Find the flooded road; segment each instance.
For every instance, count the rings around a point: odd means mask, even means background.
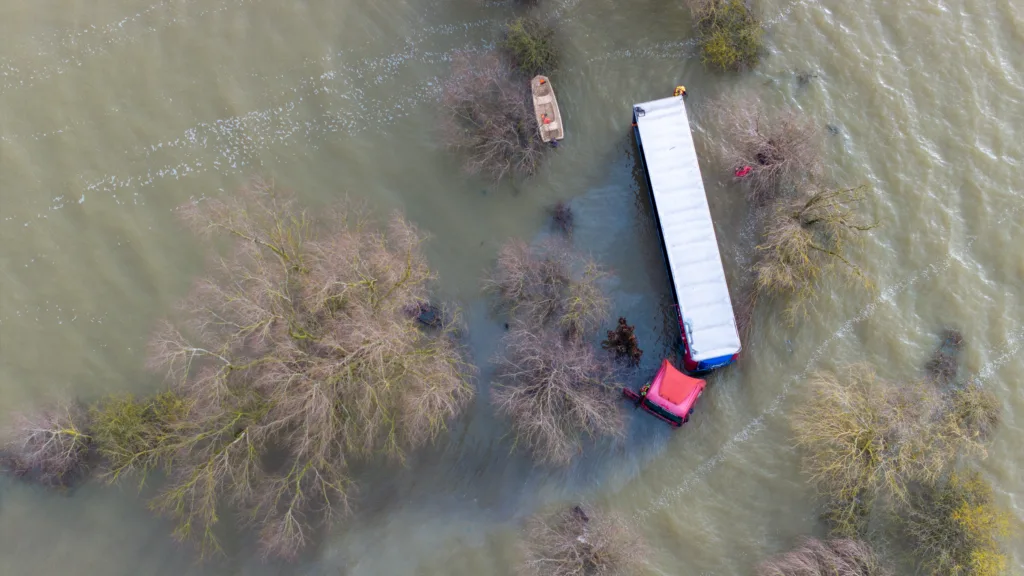
[[[537,176],[514,186],[463,176],[457,158],[436,143],[438,88],[457,50],[487,50],[521,8],[510,2],[448,0],[271,2],[266,0],[108,0],[98,3],[17,0],[0,7],[0,419],[63,395],[91,401],[116,392],[148,393],[161,383],[142,369],[145,339],[203,271],[204,253],[175,217],[174,208],[191,199],[229,193],[255,173],[271,176],[314,210],[349,194],[381,214],[398,208],[433,237],[426,250],[444,291],[467,310],[475,362],[482,367],[476,403],[439,444],[415,456],[404,469],[381,464],[361,470],[355,513],[295,564],[263,564],[244,528],[227,538],[227,557],[197,566],[192,550],[170,540],[171,525],[146,510],[146,492],[92,482],[65,496],[0,479],[0,573],[45,575],[316,574],[511,575],[521,519],[546,506],[583,500],[614,509],[639,526],[652,549],[652,574],[739,574],[806,534],[822,534],[813,492],[800,469],[786,414],[802,398],[807,373],[849,362],[869,361],[890,378],[917,378],[945,327],[961,329],[967,344],[961,377],[981,380],[1004,401],[1004,422],[981,468],[1019,528],[1024,527],[1024,386],[1023,236],[1024,6],[1011,0],[923,0],[915,3],[768,0],[754,3],[768,24],[768,54],[756,70],[742,75],[709,74],[696,56],[689,13],[675,1],[549,0],[543,11],[557,16],[565,50],[562,69],[552,77],[568,133]],[[651,375],[672,342],[664,312],[671,298],[630,132],[631,104],[670,95],[675,85],[684,84],[727,274],[734,281],[750,263],[744,196],[713,158],[714,129],[702,115],[702,103],[734,89],[747,89],[773,106],[794,106],[833,131],[826,156],[836,183],[872,185],[871,213],[880,223],[851,254],[875,283],[870,290],[842,281],[826,282],[812,312],[792,327],[781,321],[780,308],[764,305],[741,363],[714,375],[692,422],[676,434],[643,413],[632,415],[625,443],[594,447],[569,470],[534,468],[525,454],[511,453],[507,427],[488,405],[489,368],[503,329],[480,295],[480,279],[505,240],[549,234],[549,206],[567,200],[576,213],[574,243],[614,270],[613,313],[635,322],[645,361],[633,379]],[[1024,543],[1007,544],[1012,566],[1024,565]]]

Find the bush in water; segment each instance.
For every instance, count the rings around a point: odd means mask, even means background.
[[[510,65],[496,54],[473,55],[462,53],[453,57],[453,75],[442,85],[441,114],[442,137],[446,145],[467,155],[464,165],[466,171],[473,174],[486,174],[498,181],[509,175],[528,176],[536,172],[546,149],[540,136],[528,81],[516,78]]]
[[[42,484],[54,487],[67,487],[85,472],[92,439],[88,430],[88,413],[76,403],[59,403],[34,412],[17,415],[6,432],[5,459],[12,472],[20,477],[36,481]]]
[[[734,70],[755,66],[759,60],[763,46],[763,24],[753,13],[746,0],[687,0],[694,18],[704,64],[723,70]]]
[[[862,533],[873,503],[878,496],[885,496],[899,507],[908,501],[911,486],[920,483],[934,483],[942,477],[960,454],[984,454],[983,438],[970,432],[939,390],[927,383],[898,384],[878,378],[871,366],[858,365],[849,367],[839,374],[824,372],[815,374],[810,380],[811,394],[808,400],[794,412],[793,422],[797,443],[805,452],[804,465],[826,500],[826,517],[837,536],[852,537]]]
[[[516,442],[528,448],[538,461],[559,465],[567,464],[580,452],[585,437],[620,437],[624,432],[624,419],[619,405],[621,396],[609,365],[597,358],[592,347],[576,339],[567,339],[559,332],[549,329],[517,325],[504,337],[502,353],[495,359],[497,374],[492,393],[493,400],[499,411],[511,420]]]
[[[524,542],[524,573],[531,576],[625,576],[641,573],[646,550],[640,537],[631,527],[614,515],[582,506],[573,506],[548,515],[538,515],[528,519]]]
[[[497,297],[498,308],[510,316],[514,328],[503,338],[503,350],[496,358],[497,376],[492,395],[499,412],[510,418],[518,443],[525,445],[539,461],[565,465],[579,452],[585,437],[618,436],[623,433],[624,421],[618,405],[619,396],[611,365],[599,359],[593,347],[584,341],[586,336],[593,333],[607,314],[609,302],[600,285],[606,274],[595,262],[571,250],[563,242],[553,241],[532,247],[514,239],[500,249],[496,267],[485,281],[484,289]]]
[[[732,174],[745,174],[741,179],[749,184],[750,199],[756,205],[766,205],[793,188],[817,179],[822,173],[823,134],[813,121],[791,109],[769,114],[758,98],[741,95],[729,95],[711,103],[707,115],[722,135],[721,152],[723,160]]]
[[[998,541],[1009,534],[1009,515],[995,505],[991,487],[976,471],[952,473],[945,482],[930,485],[912,495],[909,508],[896,516],[903,533],[908,537],[922,573],[940,575],[952,574],[967,576],[995,576],[1006,572],[1008,560],[1000,550]]]
[[[951,385],[956,378],[959,368],[960,355],[963,349],[963,338],[961,332],[950,329],[943,331],[942,341],[926,365],[926,371],[929,378],[939,385]]]
[[[347,511],[350,460],[385,455],[401,461],[408,450],[436,438],[472,396],[471,371],[462,349],[451,335],[454,317],[428,333],[406,312],[410,304],[426,301],[433,276],[421,252],[422,234],[399,216],[394,216],[384,232],[371,225],[359,211],[344,205],[321,227],[271,185],[256,183],[227,199],[208,199],[186,206],[184,212],[195,231],[236,241],[231,251],[218,260],[212,277],[199,282],[184,302],[181,321],[162,325],[150,343],[150,365],[168,375],[173,391],[147,401],[111,400],[97,408],[97,451],[105,457],[111,480],[160,467],[169,470],[169,484],[154,500],[153,507],[175,519],[177,537],[197,540],[203,553],[220,549],[214,528],[227,506],[243,510],[258,530],[264,554],[293,558],[310,539],[315,525]]]
[[[884,565],[868,544],[860,540],[848,539],[835,539],[824,541],[808,538],[801,542],[797,548],[773,557],[761,563],[756,570],[756,576],[890,576],[893,572]]]
[[[994,393],[974,381],[955,388],[947,394],[947,416],[946,424],[950,433],[961,436],[963,442],[978,446],[983,451],[985,441],[989,440],[1001,421],[1001,411],[1002,405],[999,399]]]
[[[602,348],[614,353],[617,359],[625,358],[629,364],[635,366],[639,364],[643,351],[639,348],[637,339],[634,332],[636,327],[627,324],[625,317],[620,317],[616,329],[607,331],[607,338],[602,343]]]
[[[506,51],[514,67],[528,79],[540,74],[548,75],[556,69],[558,64],[558,55],[554,42],[554,29],[540,20],[532,17],[519,17],[514,20],[506,27],[505,36],[501,44],[502,48]]]
[[[498,297],[498,309],[530,327],[553,327],[562,330],[568,338],[576,338],[595,330],[606,317],[610,303],[601,286],[607,274],[595,261],[572,250],[563,242],[551,241],[532,246],[518,240],[512,240],[504,245],[499,252],[496,267],[484,282],[485,291]]]
[[[859,214],[860,205],[867,197],[867,186],[846,189],[805,189],[789,200],[781,201],[767,213],[761,242],[756,246],[756,258],[753,270],[756,295],[788,298],[787,314],[792,321],[803,312],[814,297],[817,282],[827,272],[838,266],[847,273],[859,279],[866,285],[870,284],[859,267],[847,257],[848,245],[861,234],[877,225],[864,220]]]
[[[103,461],[104,475],[110,481],[117,481],[127,471],[137,473],[140,484],[145,482],[150,472],[156,469],[163,469],[166,473],[171,462],[165,449],[168,439],[179,433],[179,428],[188,424],[187,416],[190,404],[184,396],[172,391],[166,391],[148,399],[138,399],[131,395],[108,398],[91,409],[92,432],[97,453]]]

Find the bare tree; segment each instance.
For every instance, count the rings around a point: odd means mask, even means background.
[[[836,539],[824,541],[809,538],[802,541],[797,548],[766,560],[757,567],[756,576],[890,576],[892,572],[878,557],[869,545],[862,541],[850,539]]]
[[[839,374],[825,372],[815,374],[811,380],[811,395],[807,402],[795,411],[793,420],[797,443],[805,452],[804,464],[827,501],[827,517],[836,535],[851,537],[861,532],[872,503],[877,496],[884,495],[900,506],[907,504],[912,485],[935,483],[946,473],[959,455],[965,453],[984,454],[984,436],[969,428],[974,421],[965,417],[930,382],[896,383],[880,379],[869,365],[854,365]]]
[[[396,214],[382,232],[361,212],[346,204],[320,223],[296,207],[291,197],[259,181],[230,198],[205,200],[185,207],[185,216],[196,232],[236,240],[230,253],[216,260],[212,276],[199,282],[182,305],[182,321],[164,324],[151,339],[151,366],[166,373],[182,409],[151,411],[143,433],[105,435],[113,477],[166,465],[172,481],[152,505],[178,520],[177,537],[198,539],[205,553],[219,547],[213,530],[226,503],[246,510],[257,525],[265,553],[292,558],[308,541],[316,524],[348,509],[348,461],[383,454],[401,461],[408,450],[436,438],[472,396],[471,369],[454,334],[456,315],[428,333],[407,312],[410,306],[428,300],[433,277],[421,252],[422,234]],[[276,466],[267,468],[267,455],[274,453]]]
[[[918,561],[920,573],[965,576],[997,576],[1008,573],[1009,560],[1000,548],[1000,541],[1010,535],[1010,515],[996,503],[990,484],[976,471],[968,469],[954,472],[942,482],[923,486],[912,495],[910,506],[897,517],[897,523],[908,540],[913,554]]]
[[[764,225],[763,240],[756,248],[757,256],[754,266],[754,286],[759,295],[789,297],[787,313],[792,321],[803,311],[814,296],[817,282],[824,274],[837,266],[866,284],[869,284],[861,269],[846,256],[850,242],[857,240],[857,235],[873,228],[878,225],[863,218],[859,210],[867,195],[867,188],[863,186],[849,189],[818,189],[804,190],[787,201],[780,201],[769,213]]]
[[[504,352],[495,359],[498,373],[491,396],[499,411],[511,419],[517,442],[528,447],[539,461],[555,464],[567,464],[579,452],[585,437],[622,436],[624,429],[624,420],[618,404],[620,397],[609,365],[596,357],[593,347],[577,340],[567,339],[549,329],[537,329],[517,325],[504,339]]]
[[[607,274],[596,262],[573,251],[563,242],[553,241],[530,246],[520,240],[512,240],[504,245],[500,251],[495,269],[485,281],[485,290],[496,295],[501,309],[517,320],[536,326],[558,326],[569,336],[574,338],[594,331],[606,317],[610,302],[600,286]]]
[[[753,97],[731,96],[710,104],[709,116],[722,135],[721,149],[724,161],[735,174],[748,173],[742,178],[750,183],[750,198],[758,205],[768,204],[787,188],[797,186],[809,179],[813,180],[820,176],[822,169],[822,133],[811,120],[789,109],[769,115],[759,100]]]
[[[35,412],[17,415],[5,435],[7,439],[5,450],[12,471],[19,476],[31,478],[49,486],[66,487],[85,471],[91,438],[87,432],[87,415],[80,405],[70,403],[60,403]]]
[[[982,456],[987,456],[986,443],[990,440],[1001,421],[1002,403],[992,391],[985,388],[978,382],[972,381],[956,387],[946,394],[944,419],[946,433],[958,440],[968,452]]]
[[[526,529],[524,545],[525,559],[522,572],[528,576],[625,576],[641,573],[646,548],[636,532],[615,515],[595,510],[589,506],[578,505],[547,515],[539,515],[529,518]]]
[[[445,143],[452,148],[466,153],[465,170],[471,174],[484,173],[498,180],[508,175],[531,176],[537,169],[545,151],[533,109],[529,83],[516,78],[510,65],[496,54],[474,55],[460,52],[453,59],[453,76],[442,85],[442,132]]]

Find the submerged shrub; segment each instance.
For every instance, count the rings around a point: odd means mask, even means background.
[[[1009,534],[1009,515],[994,504],[991,486],[976,472],[952,473],[946,482],[930,485],[913,496],[908,510],[899,514],[897,519],[904,533],[909,539],[923,573],[937,575],[978,576],[995,576],[1006,572],[1008,558],[1000,551],[999,539]]]
[[[514,239],[501,248],[495,269],[485,281],[484,290],[497,296],[499,309],[510,315],[514,328],[503,338],[503,351],[496,357],[497,375],[492,395],[498,410],[510,419],[517,443],[526,446],[539,461],[565,465],[581,450],[585,437],[620,436],[625,423],[618,406],[619,396],[611,365],[598,358],[593,347],[584,340],[606,317],[609,301],[600,285],[606,274],[595,262],[572,251],[562,242],[549,242],[531,247]]]
[[[897,384],[878,378],[871,366],[855,365],[839,373],[817,373],[811,378],[811,397],[794,412],[793,422],[797,443],[805,452],[804,465],[826,500],[826,517],[835,535],[847,537],[862,535],[873,504],[879,496],[887,498],[898,507],[906,505],[913,493],[912,486],[935,484],[947,473],[960,454],[985,455],[985,443],[998,423],[999,405],[987,392],[973,385],[947,393],[929,382]]]
[[[562,465],[567,464],[581,451],[585,438],[614,437],[624,434],[624,421],[619,404],[621,397],[610,367],[597,358],[592,347],[576,339],[567,339],[560,333],[551,329],[528,327],[519,324],[503,338],[504,351],[495,359],[498,371],[491,395],[498,411],[510,419],[517,444],[522,444],[541,462]]]
[[[537,515],[528,520],[523,547],[525,554],[524,573],[530,576],[625,576],[641,573],[646,550],[640,537],[633,529],[616,516],[580,505],[564,509],[549,515]]]
[[[840,374],[816,373],[810,381],[811,394],[808,400],[794,412],[793,422],[797,443],[805,452],[804,465],[826,500],[826,515],[836,535],[851,536],[859,533],[876,497],[883,495],[899,503],[906,502],[911,484],[934,482],[942,476],[961,451],[970,448],[963,435],[950,426],[941,397],[937,390],[924,384],[898,384],[879,379],[869,365],[850,366]]]
[[[988,441],[1001,421],[1001,403],[996,395],[975,382],[970,382],[951,391],[947,398],[947,426],[950,433],[959,436],[964,444],[981,454],[985,453],[984,443]]]
[[[617,359],[626,359],[628,363],[634,366],[638,365],[642,356],[643,352],[639,347],[637,339],[634,333],[635,327],[628,324],[624,317],[619,317],[616,329],[607,331],[607,338],[602,343],[602,348],[614,353]]]
[[[547,24],[538,19],[530,17],[518,17],[507,26],[501,46],[507,53],[514,67],[528,78],[541,74],[548,75],[557,68],[558,60],[558,54],[554,42],[554,29]]]
[[[484,290],[497,296],[499,308],[514,319],[531,327],[552,327],[560,329],[571,339],[594,331],[607,315],[609,301],[600,284],[608,275],[596,262],[573,251],[563,242],[553,241],[531,246],[519,240],[512,240],[501,247],[495,269],[485,281]]]
[[[702,53],[702,61],[706,65],[725,70],[736,70],[742,68],[755,66],[759,60],[763,45],[763,24],[753,13],[746,0],[689,0],[689,4],[695,20],[698,40]]]
[[[709,116],[722,135],[721,154],[732,175],[746,173],[742,180],[749,183],[750,198],[756,205],[766,205],[788,191],[818,177],[822,171],[823,134],[812,120],[792,110],[784,110],[769,114],[758,98],[745,96],[727,96],[711,104],[709,108]]]
[[[441,103],[443,113],[441,117],[442,136],[447,147],[466,153],[465,170],[472,174],[486,174],[498,181],[509,175],[528,176],[535,173],[546,149],[541,139],[533,106],[529,82],[515,78],[511,66],[495,54],[473,55],[462,53],[453,58],[453,75],[443,84]]]
[[[756,576],[890,576],[893,572],[882,563],[868,543],[854,539],[835,539],[824,541],[808,538],[793,550],[773,557],[761,563],[755,572]]]
[[[111,481],[117,481],[125,471],[139,472],[140,482],[145,481],[150,471],[160,468],[166,469],[171,465],[174,455],[174,440],[179,432],[178,428],[185,424],[189,408],[186,398],[174,392],[168,391],[159,394],[152,398],[140,400],[131,395],[109,398],[91,410],[92,430],[96,451],[103,460],[106,468],[106,474]]]
[[[7,464],[13,473],[20,477],[33,480],[45,485],[55,487],[67,487],[84,473],[87,467],[87,458],[92,438],[89,433],[88,415],[80,405],[73,403],[59,403],[34,412],[17,415],[5,434],[6,442],[4,448]]]
[[[846,255],[848,245],[858,234],[877,226],[864,220],[859,213],[860,204],[866,199],[866,186],[847,189],[821,189],[802,192],[771,210],[764,225],[763,238],[756,248],[757,256],[753,269],[755,291],[760,295],[788,298],[787,314],[792,321],[802,312],[814,297],[817,282],[827,272],[838,266],[844,271],[868,283],[860,268],[849,260]]]
[[[108,460],[112,478],[165,466],[171,478],[151,505],[176,521],[176,537],[197,540],[203,553],[220,549],[215,527],[228,505],[252,520],[265,555],[293,558],[313,535],[315,526],[347,511],[350,461],[384,455],[401,460],[408,450],[435,439],[472,396],[471,369],[453,333],[455,319],[447,315],[439,327],[427,329],[408,313],[409,305],[429,301],[429,288],[434,278],[421,251],[422,234],[396,214],[384,231],[373,225],[357,210],[345,205],[320,224],[296,207],[290,197],[266,184],[256,183],[225,199],[205,199],[182,209],[196,233],[235,240],[234,248],[219,259],[210,277],[199,282],[182,304],[182,316],[156,331],[150,345],[150,366],[166,374],[173,392],[143,402],[128,398],[108,402],[97,408],[100,453]]]

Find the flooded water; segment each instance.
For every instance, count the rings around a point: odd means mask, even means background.
[[[1014,0],[754,1],[768,23],[768,55],[758,70],[741,76],[707,74],[694,54],[689,15],[676,1],[543,0],[545,12],[558,14],[566,51],[563,68],[553,77],[567,128],[566,139],[538,176],[517,186],[496,185],[460,174],[458,159],[435,144],[438,85],[455,50],[486,50],[519,9],[514,3],[473,0],[396,0],[392,1],[146,0],[17,0],[0,8],[0,419],[64,394],[90,401],[109,393],[154,391],[160,382],[142,370],[142,348],[157,319],[168,314],[203,268],[203,253],[174,217],[173,208],[193,198],[228,193],[254,173],[270,175],[315,209],[347,194],[364,200],[379,213],[399,208],[433,237],[427,250],[446,294],[461,300],[469,313],[475,360],[485,368],[503,331],[479,295],[479,279],[505,239],[549,233],[547,206],[565,199],[577,212],[575,242],[614,270],[614,313],[635,322],[645,361],[635,378],[649,376],[671,343],[664,319],[668,287],[629,132],[631,103],[668,96],[676,84],[686,84],[699,147],[706,152],[716,133],[701,117],[700,103],[734,87],[752,90],[772,106],[791,105],[839,132],[829,138],[828,160],[837,183],[873,185],[872,213],[882,223],[853,254],[876,283],[870,291],[842,282],[827,283],[810,316],[791,327],[779,322],[779,309],[760,309],[758,327],[740,364],[711,377],[709,391],[690,425],[675,433],[643,414],[632,415],[626,443],[593,448],[571,470],[534,469],[523,454],[509,455],[507,428],[488,405],[489,371],[482,371],[477,402],[447,438],[400,469],[384,466],[364,470],[354,517],[333,529],[296,565],[262,564],[254,555],[244,528],[229,541],[227,558],[197,566],[192,551],[171,541],[169,523],[151,515],[135,489],[91,483],[65,496],[4,480],[0,484],[0,570],[5,574],[324,574],[451,575],[512,574],[519,522],[537,509],[581,499],[616,510],[638,525],[653,551],[648,561],[654,574],[739,574],[806,534],[821,534],[815,502],[792,445],[786,414],[803,396],[808,371],[866,360],[894,379],[918,377],[943,328],[959,327],[968,343],[962,377],[982,379],[1005,402],[1004,423],[982,468],[1020,528],[1024,523],[1024,397],[1019,376],[1024,370],[1024,258],[1021,254],[1024,153],[1024,5]],[[743,197],[706,153],[702,165],[728,273],[734,280],[750,262]],[[1007,545],[1014,566],[1024,564],[1024,539]]]

